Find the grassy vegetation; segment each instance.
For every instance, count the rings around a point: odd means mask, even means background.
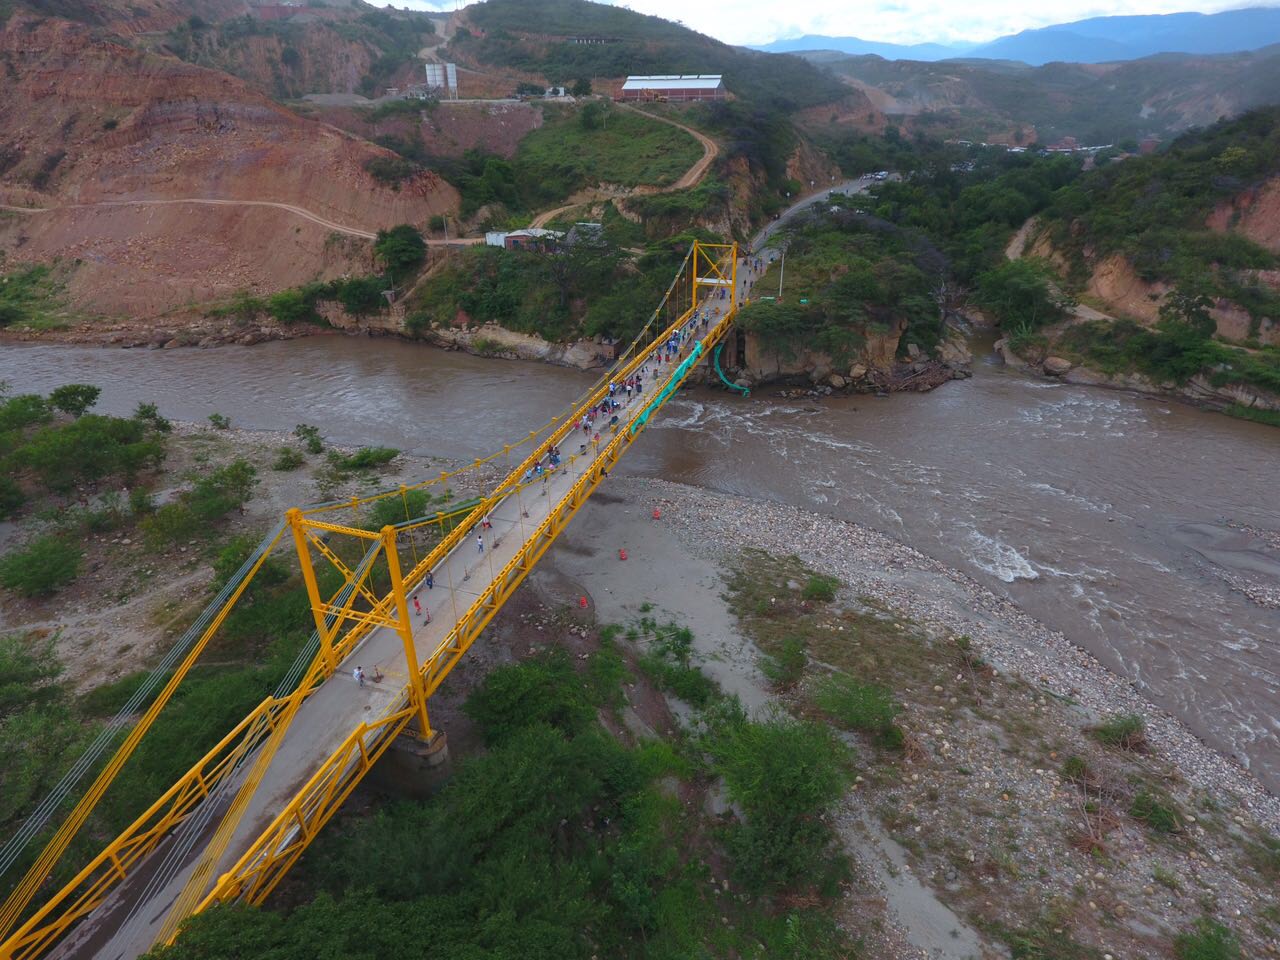
[[[1145,750],[1147,745],[1144,719],[1138,714],[1123,714],[1111,718],[1090,730],[1091,734],[1100,742],[1127,751],[1140,752]]]
[[[513,161],[519,192],[531,208],[553,204],[584,186],[595,183],[667,186],[676,181],[702,154],[702,146],[686,132],[674,127],[608,104],[592,103],[580,109],[557,105],[543,106],[544,124],[521,140]]]
[[[1177,960],[1238,960],[1242,956],[1238,939],[1224,924],[1208,917],[1198,920],[1191,930],[1178,935],[1174,943],[1174,952]]]
[[[689,629],[670,623],[660,625],[650,617],[644,617],[628,633],[629,639],[646,641],[648,648],[638,661],[638,665],[656,687],[672,694],[694,707],[706,708],[717,698],[718,691],[715,685],[692,661],[693,635]]]
[[[58,272],[49,265],[38,264],[18,267],[0,277],[0,328],[11,327],[35,330],[55,329],[69,325],[69,320],[61,300],[64,284]]]
[[[813,703],[840,727],[870,734],[883,746],[897,748],[903,744],[903,734],[893,721],[900,709],[888,690],[875,684],[861,682],[851,677],[835,675],[825,678],[817,684],[813,697]]]
[[[36,538],[24,547],[11,551],[0,558],[0,586],[28,597],[47,596],[73,581],[78,575],[83,554],[81,549],[64,537],[51,534]]]

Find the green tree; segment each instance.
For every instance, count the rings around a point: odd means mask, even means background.
[[[36,539],[23,548],[9,553],[0,559],[0,585],[29,597],[48,596],[74,580],[78,574],[83,554],[81,550],[69,541],[56,535],[47,535]]]
[[[1206,339],[1211,338],[1216,331],[1216,322],[1209,312],[1215,302],[1202,285],[1195,283],[1183,283],[1174,288],[1166,297],[1159,307],[1159,315],[1163,324],[1182,324]]]
[[[49,404],[57,409],[76,417],[80,417],[95,405],[101,394],[101,388],[93,385],[85,384],[68,384],[54,389],[49,396]]]
[[[989,311],[1002,323],[1025,324],[1034,329],[1060,319],[1070,301],[1053,287],[1048,269],[1041,263],[1030,258],[1004,262],[980,274],[976,281],[975,299],[982,308]]]
[[[592,85],[590,79],[582,76],[575,81],[570,91],[574,97],[585,97],[591,95],[592,91]]]
[[[393,280],[399,281],[424,263],[426,258],[426,245],[420,232],[410,224],[401,224],[386,230],[380,230],[374,244],[374,251]]]

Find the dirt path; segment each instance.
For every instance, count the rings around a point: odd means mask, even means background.
[[[296,205],[273,201],[196,198],[180,198],[176,199],[147,199],[108,201],[80,204],[68,204],[49,207],[25,207],[0,204],[0,210],[31,214],[69,210],[141,205],[170,205],[193,204],[224,206],[245,206],[268,207],[284,210],[306,220],[341,234],[372,240],[377,239],[377,233],[348,226],[328,219]],[[483,238],[448,239],[426,239],[428,245],[467,245],[482,242]]]
[[[618,107],[678,128],[695,138],[703,147],[703,156],[697,161],[673,184],[663,190],[682,190],[696,186],[703,179],[719,152],[718,143],[693,128],[672,119],[648,112],[623,103],[616,103]],[[541,213],[529,224],[533,228],[542,228],[561,215],[577,206],[609,199],[621,199],[637,193],[653,192],[651,187],[637,187],[619,192],[615,190],[611,191],[591,190],[581,191],[567,204]]]
[[[650,113],[624,103],[617,103],[619,107],[681,129],[693,137],[703,146],[704,152],[703,157],[690,167],[686,172],[670,189],[675,190],[689,189],[701,182],[711,164],[718,155],[719,148],[715,141],[691,127],[672,119],[656,114]]]

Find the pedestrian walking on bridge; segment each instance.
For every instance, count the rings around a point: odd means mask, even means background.
[[[477,539],[478,553],[482,554],[484,551],[484,545],[483,538],[481,534],[477,534]]]

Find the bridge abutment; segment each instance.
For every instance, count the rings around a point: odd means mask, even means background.
[[[376,786],[384,791],[419,800],[427,799],[439,791],[452,775],[452,769],[446,733],[437,730],[429,741],[423,741],[412,731],[406,731],[397,737],[370,771],[369,777]]]

